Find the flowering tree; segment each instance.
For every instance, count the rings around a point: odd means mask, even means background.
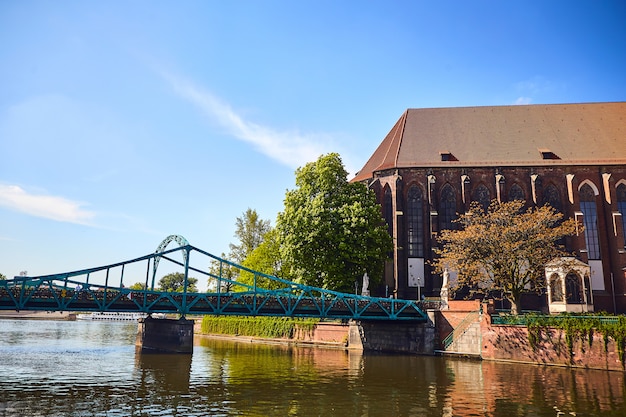
[[[456,220],[460,227],[456,230],[443,230],[438,237],[441,247],[435,250],[437,257],[433,264],[436,272],[441,273],[446,269],[456,272],[455,288],[466,287],[473,289],[502,291],[504,297],[511,302],[513,315],[521,311],[520,300],[523,292],[534,291],[538,292],[545,288],[544,267],[546,263],[560,257],[570,256],[558,242],[565,236],[572,235],[576,232],[576,223],[574,219],[562,220],[563,215],[549,206],[545,206],[524,210],[525,203],[519,200],[503,203],[494,200],[486,211],[476,202],[472,203],[469,211]]]

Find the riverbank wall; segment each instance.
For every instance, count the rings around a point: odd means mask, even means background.
[[[503,325],[493,324],[489,305],[483,305],[478,301],[450,301],[448,310],[429,311],[430,323],[417,325],[404,323],[386,323],[362,321],[354,321],[347,324],[335,322],[320,322],[311,327],[296,328],[291,338],[272,339],[237,335],[208,335],[243,341],[318,346],[355,350],[406,353],[425,355],[435,354],[468,357],[490,361],[511,362],[618,371],[625,371],[620,346],[611,338],[605,339],[598,331],[589,337],[579,338],[568,343],[566,332],[559,329],[545,329],[538,335],[530,335],[527,326]],[[65,312],[1,311],[0,319],[76,320],[75,314]],[[201,328],[202,317],[194,319],[194,334],[203,335]]]
[[[271,343],[278,343],[300,345],[304,345],[319,346],[344,349],[348,348],[349,328],[347,324],[328,322],[321,322],[316,324],[311,328],[297,327],[291,338],[272,338],[243,335],[215,334],[207,334],[202,331],[202,318],[195,318],[194,333],[201,336],[205,336],[230,339],[248,342]]]
[[[605,342],[602,334],[596,333],[590,337],[574,339],[568,344],[566,332],[560,329],[549,328],[542,331],[538,340],[531,344],[527,326],[491,325],[491,315],[485,314],[481,323],[482,348],[481,357],[485,360],[509,361],[594,369],[624,371],[624,365],[620,357],[618,345],[611,337]]]
[[[429,323],[420,323],[404,322],[392,323],[376,321],[352,321],[347,324],[336,322],[320,322],[311,326],[297,327],[290,338],[275,338],[257,337],[242,335],[204,334],[202,330],[201,319],[195,321],[194,331],[197,334],[243,341],[254,341],[264,343],[283,343],[299,345],[307,345],[339,348],[353,350],[432,355],[435,335],[433,326]]]
[[[442,355],[468,357],[480,360],[523,363],[617,371],[625,371],[619,352],[620,348],[611,337],[605,342],[602,334],[596,332],[590,337],[573,340],[569,345],[565,331],[558,329],[545,329],[532,344],[527,326],[501,325],[493,324],[488,306],[476,301],[450,301],[448,310],[429,311],[430,323],[417,325],[405,323],[354,321],[347,324],[319,322],[312,327],[296,329],[291,338],[272,339],[237,335],[206,335],[253,342],[320,346],[356,350],[404,353],[424,355]],[[201,319],[197,319],[194,332],[201,335]]]
[[[71,321],[76,320],[76,314],[69,312],[43,311],[0,311],[0,319],[39,320],[66,320]]]
[[[521,325],[500,325],[492,323],[492,312],[488,304],[482,304],[478,301],[450,301],[449,309],[435,312],[434,317],[436,332],[436,353],[444,355],[475,357],[484,360],[548,365],[619,371],[625,370],[620,353],[620,348],[611,337],[605,342],[603,335],[597,332],[590,337],[573,339],[569,344],[565,330],[550,328],[544,330],[537,335],[529,335],[528,327]]]

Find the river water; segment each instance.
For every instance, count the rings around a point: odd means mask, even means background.
[[[19,416],[320,416],[364,417],[385,416],[626,416],[624,373],[561,368],[406,355],[363,354],[341,350],[238,342],[197,337],[193,355],[148,355],[135,353],[136,324],[68,321],[0,320],[0,417]]]

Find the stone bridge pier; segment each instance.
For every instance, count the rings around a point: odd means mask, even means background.
[[[396,321],[396,322],[373,320],[354,320],[349,322],[348,348],[353,349],[360,349],[366,351],[375,351],[386,352],[407,353],[423,355],[434,355],[435,345],[435,329],[432,322],[420,323],[422,322]]]
[[[135,346],[137,351],[144,353],[176,353],[191,354],[193,351],[194,321],[183,318],[177,320],[171,319],[155,319],[151,317],[139,319],[137,335]]]

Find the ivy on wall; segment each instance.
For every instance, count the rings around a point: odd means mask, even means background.
[[[297,328],[302,329],[308,332],[312,332],[319,319],[306,319],[275,317],[255,317],[233,316],[204,316],[201,326],[202,333],[207,334],[220,334],[272,338],[291,338]]]
[[[572,358],[574,345],[577,340],[581,340],[581,348],[584,354],[585,345],[592,347],[595,333],[602,334],[605,352],[608,352],[609,339],[614,340],[622,366],[624,366],[624,355],[626,344],[626,316],[613,316],[587,315],[583,316],[572,314],[561,314],[557,316],[529,315],[525,316],[528,333],[529,344],[533,349],[537,348],[540,341],[544,340],[543,335],[554,344],[556,351],[562,340],[552,341],[548,334],[549,329],[560,329],[565,336],[565,342],[570,358]]]

